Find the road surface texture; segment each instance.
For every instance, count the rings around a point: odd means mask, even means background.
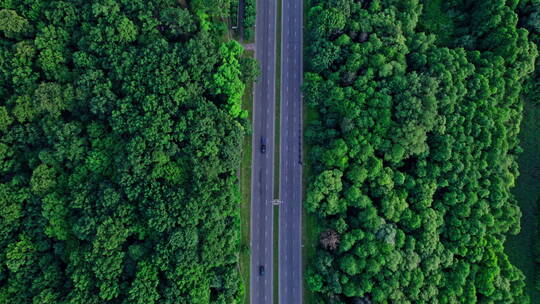
[[[261,75],[255,86],[255,95],[253,109],[253,132],[251,208],[251,249],[250,304],[273,304],[273,210],[272,202],[274,191],[274,144],[275,122],[275,82],[276,74],[275,70],[276,56],[276,22],[277,0],[258,0],[257,4],[255,56],[261,66]],[[265,138],[266,148],[265,154],[261,150],[261,138]],[[264,266],[264,275],[260,275],[260,266]]]
[[[303,40],[302,36],[303,24],[303,0],[282,0],[281,73],[280,124],[280,198],[282,202],[279,211],[279,304],[301,304],[303,292],[302,261],[302,103],[301,90],[303,65],[302,60],[302,52]]]

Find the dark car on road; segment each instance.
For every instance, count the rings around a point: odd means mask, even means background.
[[[266,153],[266,139],[265,137],[261,137],[261,153]]]
[[[265,273],[265,269],[263,265],[260,265],[259,269],[259,273],[262,277]]]

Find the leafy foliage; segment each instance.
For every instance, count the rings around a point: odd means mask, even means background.
[[[243,38],[247,40],[252,40],[254,37],[254,28],[256,20],[256,1],[254,0],[244,0],[244,14],[243,18],[244,36]]]
[[[509,262],[503,247],[506,235],[518,233],[520,212],[510,192],[517,174],[516,154],[520,151],[517,140],[522,113],[519,97],[525,77],[533,71],[537,50],[524,29],[517,27],[517,16],[510,1],[449,1],[430,3],[431,15],[422,17],[422,4],[415,0],[331,1],[313,0],[307,14],[307,69],[304,91],[306,101],[318,114],[306,131],[306,136],[311,145],[309,163],[315,173],[309,181],[305,204],[307,210],[317,215],[324,235],[316,257],[309,267],[306,279],[308,287],[319,295],[317,303],[527,303],[522,273]],[[424,32],[430,26],[417,21],[433,23],[436,15],[444,12],[451,25],[445,25],[441,19],[431,35]],[[335,250],[328,246],[328,231],[335,231],[340,242]],[[448,26],[452,27],[440,40],[435,34]],[[435,14],[433,5],[444,5]]]
[[[92,1],[35,1],[0,1],[0,303],[85,303],[236,303],[244,296],[237,268],[239,244],[238,188],[236,174],[240,157],[240,143],[248,124],[239,108],[245,80],[254,78],[256,65],[247,59],[240,60],[241,47],[235,42],[220,42],[224,25],[211,21],[230,6],[229,1],[190,1],[190,9],[175,0],[143,1],[106,0]]]

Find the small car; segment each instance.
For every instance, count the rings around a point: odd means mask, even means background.
[[[261,138],[261,153],[266,153],[266,138],[262,137]]]
[[[263,265],[260,265],[259,270],[259,272],[260,276],[264,276],[265,272],[265,269]]]

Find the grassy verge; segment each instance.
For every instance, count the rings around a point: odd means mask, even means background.
[[[317,245],[320,232],[318,223],[315,215],[307,212],[303,209],[303,265],[304,269],[303,273],[305,274],[307,269],[307,265],[313,264],[315,258]],[[308,160],[309,160],[308,155],[311,147],[304,139],[303,146],[303,157],[304,163],[303,170],[302,197],[305,197],[307,183],[311,175],[311,167]],[[303,126],[305,130],[310,122],[316,119],[317,114],[315,110],[311,109],[304,105],[303,108]],[[304,285],[304,303],[316,303],[314,294]]]
[[[243,304],[249,304],[250,276],[250,228],[251,196],[251,181],[252,147],[252,136],[251,132],[245,135],[243,142],[243,148],[240,173],[241,204],[240,208],[241,222],[241,243],[240,262],[239,266],[242,279],[245,289]],[[252,118],[253,104],[253,84],[249,82],[246,86],[243,98],[242,108],[248,112],[248,119],[251,123]],[[244,56],[249,57],[254,57],[254,51],[246,51]]]
[[[276,54],[275,97],[275,134],[274,175],[274,197],[279,199],[280,193],[280,132],[281,128],[280,124],[281,94],[281,38],[282,0],[278,0],[277,3],[276,38]],[[279,206],[274,206],[274,219],[273,240],[274,245],[273,256],[273,296],[273,304],[279,304]]]
[[[516,187],[512,190],[522,210],[521,227],[521,231],[518,235],[509,237],[505,245],[505,249],[512,263],[522,270],[526,277],[527,290],[533,303],[540,303],[540,293],[535,287],[535,278],[540,274],[540,270],[535,262],[538,244],[537,241],[538,223],[539,219],[538,212],[538,200],[540,196],[540,146],[538,142],[538,136],[540,128],[540,106],[534,104],[530,101],[526,101],[524,105],[524,115],[519,136],[523,152],[518,159],[520,174],[516,181]]]
[[[313,265],[316,254],[316,247],[318,242],[320,226],[318,224],[316,216],[307,212],[303,207],[303,229],[302,238],[303,246],[302,250],[303,260],[303,273],[306,274],[307,265]],[[303,148],[303,153],[302,157],[304,164],[302,178],[302,197],[306,198],[306,187],[311,175],[311,168],[308,155],[311,147],[304,137],[302,146]],[[303,107],[303,129],[305,130],[308,125],[317,118],[318,113],[304,104]],[[316,298],[314,293],[306,286],[304,276],[304,282],[303,293],[304,303],[316,303]],[[308,9],[311,7],[310,0],[306,0],[304,3],[304,24]]]
[[[273,222],[274,220],[273,239],[274,243],[273,256],[273,295],[273,304],[279,304],[279,245],[278,247],[279,241],[279,206],[273,206],[274,210],[274,215]]]
[[[279,199],[279,184],[280,178],[279,174],[280,162],[280,119],[281,97],[281,33],[282,25],[281,27],[282,11],[281,7],[283,2],[279,0],[277,2],[277,13],[276,36],[276,69],[275,90],[276,94],[275,113],[275,155],[274,166],[275,170],[274,179],[274,197]]]

